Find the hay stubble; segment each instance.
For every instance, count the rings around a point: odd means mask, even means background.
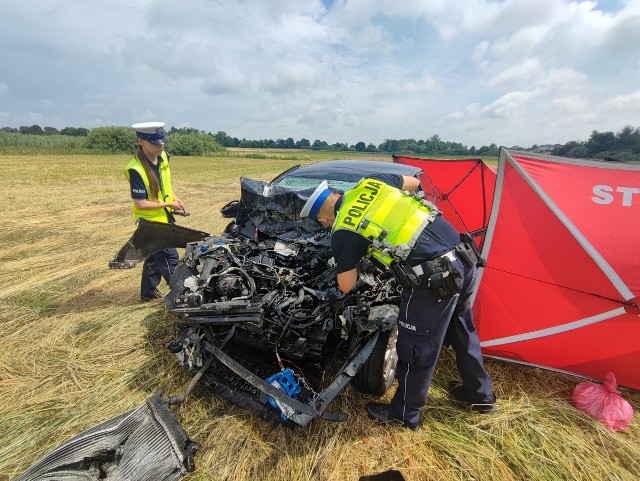
[[[172,336],[172,325],[160,302],[138,303],[139,270],[108,270],[107,263],[133,232],[126,182],[121,172],[128,158],[120,156],[2,156],[8,176],[0,235],[0,324],[3,333],[0,354],[0,480],[11,480],[39,457],[78,432],[140,404],[159,387],[171,394],[181,393],[190,379],[161,345]],[[378,425],[364,416],[365,397],[348,388],[330,407],[349,413],[347,423],[313,422],[306,430],[273,426],[198,387],[175,412],[189,434],[200,446],[195,470],[186,480],[356,480],[360,475],[398,468],[408,480],[635,480],[640,478],[640,432],[637,417],[629,430],[613,434],[572,407],[569,396],[578,379],[555,373],[490,360],[486,361],[500,400],[500,412],[489,416],[474,416],[451,406],[443,389],[455,374],[455,360],[446,350],[439,364],[419,432]],[[291,165],[302,162],[285,158],[243,158],[239,152],[234,158],[173,158],[172,166],[175,188],[193,215],[179,221],[183,225],[215,234],[229,222],[221,217],[218,209],[238,195],[240,175],[267,180]],[[636,410],[640,407],[640,393],[623,391]]]

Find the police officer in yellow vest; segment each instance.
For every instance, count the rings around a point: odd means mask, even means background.
[[[130,184],[131,196],[133,203],[132,209],[135,222],[142,218],[152,221],[165,223],[173,222],[172,211],[184,210],[183,202],[175,195],[172,189],[168,155],[165,150],[164,122],[146,122],[132,125],[136,133],[137,152],[126,167],[124,173]],[[163,297],[157,287],[163,277],[168,282],[179,260],[178,254],[175,248],[167,248],[158,251],[149,256],[144,262],[142,270],[141,289],[141,300],[144,302]]]
[[[329,189],[326,181],[322,182],[309,198],[300,213],[301,217],[309,217],[332,230],[331,246],[338,271],[337,278],[338,287],[345,294],[356,287],[358,261],[366,256],[392,271],[403,288],[398,323],[399,332],[397,341],[398,361],[396,372],[398,387],[389,405],[370,401],[366,406],[369,417],[383,422],[396,421],[411,429],[418,429],[421,410],[425,403],[437,360],[443,344],[453,347],[461,380],[452,380],[447,389],[454,402],[475,412],[485,413],[495,411],[495,398],[490,377],[484,367],[479,341],[473,322],[473,315],[468,303],[477,269],[482,260],[471,239],[458,233],[453,226],[438,213],[436,207],[415,195],[420,182],[416,178],[391,174],[376,174],[363,180],[354,188],[341,195]]]

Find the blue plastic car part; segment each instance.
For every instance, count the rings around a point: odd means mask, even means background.
[[[301,387],[294,377],[294,373],[289,367],[268,377],[266,381],[292,398],[296,399],[301,391]],[[290,406],[287,406],[270,396],[268,398],[269,403],[275,408],[281,411],[280,417],[284,420],[290,418],[294,411]]]

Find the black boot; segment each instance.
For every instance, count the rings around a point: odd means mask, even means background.
[[[147,302],[163,298],[163,296],[161,292],[156,288],[149,294],[145,296],[141,296],[141,302]]]
[[[390,404],[386,404],[374,402],[370,402],[366,404],[366,409],[369,418],[382,422],[397,422],[412,430],[417,430],[419,425],[410,423],[405,420],[400,416],[394,414]]]
[[[492,400],[486,401],[475,401],[465,398],[463,391],[463,383],[458,381],[450,381],[448,388],[449,397],[457,403],[467,408],[473,412],[480,413],[491,413],[497,410],[495,395],[492,396]]]

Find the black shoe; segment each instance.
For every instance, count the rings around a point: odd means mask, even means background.
[[[466,400],[462,394],[463,388],[463,383],[458,381],[450,381],[448,388],[449,397],[457,403],[463,405],[473,412],[485,414],[495,412],[497,408],[495,401],[495,395],[493,395],[493,401],[479,402]]]
[[[147,302],[158,299],[161,299],[163,296],[159,290],[158,289],[154,289],[148,296],[145,296],[141,297],[141,302]]]
[[[418,425],[407,422],[403,418],[392,413],[390,404],[386,404],[373,402],[368,402],[365,407],[369,418],[382,422],[397,422],[412,430],[418,430]]]

